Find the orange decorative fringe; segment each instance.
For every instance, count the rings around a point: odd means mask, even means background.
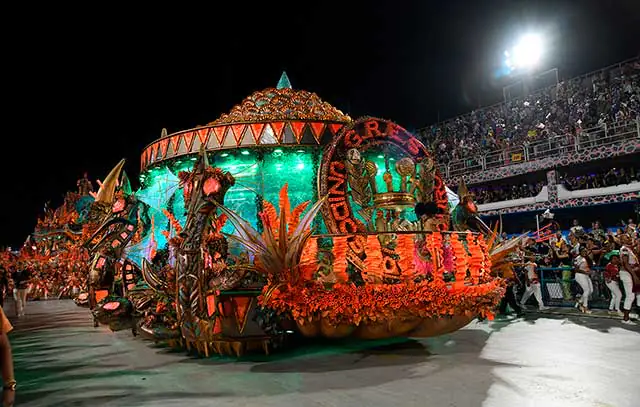
[[[182,230],[182,227],[175,217],[167,210],[166,209],[162,209],[162,211],[169,220],[171,225],[175,231],[175,234],[180,234]]]
[[[290,236],[297,227],[300,221],[302,215],[310,203],[310,201],[306,201],[297,206],[290,215],[287,219],[288,223],[288,235]]]
[[[450,236],[451,245],[454,255],[455,269],[455,279],[454,288],[460,289],[464,287],[464,280],[469,266],[468,261],[468,255],[465,249],[463,244],[459,238],[458,233],[452,233]]]
[[[383,260],[380,243],[376,235],[368,235],[366,238],[366,257],[364,261],[365,267],[365,279],[367,282],[374,283],[381,282],[383,277],[382,268],[382,262]]]
[[[276,239],[279,237],[280,219],[284,217],[285,223],[287,225],[288,237],[294,232],[298,225],[302,215],[309,205],[311,201],[306,201],[297,206],[292,212],[288,195],[288,184],[285,184],[281,189],[279,195],[279,215],[277,212],[273,204],[265,200],[263,202],[263,207],[262,216],[264,217],[263,222],[264,229],[269,228]]]
[[[415,271],[414,256],[415,246],[414,235],[405,234],[401,234],[398,236],[396,252],[399,256],[398,265],[400,269],[402,278],[408,280],[413,280],[415,277]]]
[[[347,272],[347,237],[345,236],[333,237],[333,247],[332,251],[333,255],[333,272],[336,278],[337,282],[345,282],[349,280]]]
[[[434,281],[444,281],[444,276],[445,269],[444,267],[442,246],[443,242],[442,233],[434,232],[427,235],[426,240],[426,245],[431,255],[433,264],[433,275]]]
[[[483,266],[479,277],[483,277],[490,274],[492,266],[491,256],[487,255],[483,255]],[[483,253],[489,253],[489,247],[485,240],[481,238],[478,238],[478,244]]]
[[[281,189],[279,195],[279,203],[280,217],[286,216],[286,224],[289,221],[291,212],[290,203],[288,196],[288,185],[286,182]]]
[[[468,235],[467,240],[467,246],[471,255],[469,261],[469,268],[470,274],[473,284],[478,284],[481,273],[484,266],[484,254],[483,250],[479,244],[478,245],[478,240],[483,240],[482,237],[478,238],[477,236]]]
[[[271,228],[273,235],[276,236],[278,235],[277,230],[279,225],[277,212],[273,204],[263,199],[263,209],[262,213],[267,221],[268,225],[263,225],[265,229],[267,228]]]
[[[299,265],[301,277],[303,281],[308,281],[313,280],[318,268],[318,245],[317,238],[310,238],[306,243],[302,253]]]
[[[151,247],[149,255],[149,259],[153,259],[155,256],[157,252],[157,243],[155,240],[155,218],[152,214],[151,220],[150,239],[150,247]],[[169,240],[169,238],[167,235],[167,240]]]
[[[280,313],[287,313],[301,323],[319,319],[334,324],[352,324],[357,326],[363,321],[373,321],[377,322],[394,319],[401,315],[409,315],[424,318],[429,318],[453,315],[480,315],[492,318],[492,311],[499,303],[505,291],[501,279],[495,279],[489,282],[474,286],[468,286],[461,289],[449,289],[444,282],[424,281],[419,283],[403,282],[396,284],[367,284],[359,286],[351,284],[336,284],[329,290],[321,283],[302,286],[284,286],[266,297],[266,287],[259,299],[260,304],[272,308]]]

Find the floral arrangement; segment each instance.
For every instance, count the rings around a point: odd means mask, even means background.
[[[316,283],[295,286],[289,285],[278,288],[267,298],[263,296],[259,298],[261,305],[271,308],[280,313],[289,313],[300,324],[320,318],[328,320],[332,324],[347,324],[358,325],[366,321],[374,322],[388,320],[399,316],[428,318],[461,315],[481,315],[488,318],[493,318],[492,310],[496,307],[505,292],[502,280],[495,280],[478,285],[453,290],[441,281],[423,281],[419,283],[383,284],[371,284],[359,286],[351,284],[336,284],[329,290],[322,284]]]
[[[255,260],[254,270],[268,280],[269,291],[281,284],[295,283],[301,280],[302,276],[309,273],[309,256],[303,256],[303,250],[318,250],[308,243],[311,236],[311,222],[320,209],[324,199],[317,202],[309,209],[306,215],[302,215],[308,204],[308,201],[291,210],[288,197],[287,184],[280,190],[280,213],[276,214],[274,206],[265,200],[264,205],[265,210],[259,214],[264,228],[262,234],[256,230],[236,213],[222,205],[218,206],[236,228],[236,235],[226,235],[229,239],[242,245],[254,254]]]

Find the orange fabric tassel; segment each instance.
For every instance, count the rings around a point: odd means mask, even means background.
[[[491,257],[489,254],[489,247],[485,240],[479,237],[478,243],[483,253],[483,264],[479,277],[483,277],[491,273],[492,264]]]
[[[402,278],[408,280],[413,280],[415,277],[415,266],[413,257],[415,249],[414,235],[406,234],[400,234],[398,237],[398,244],[395,252],[399,255],[398,266],[400,267]]]
[[[346,236],[333,237],[333,272],[336,278],[337,282],[346,282],[349,280],[347,272],[347,251],[348,245]]]
[[[365,279],[367,282],[374,283],[382,282],[383,275],[382,264],[383,259],[382,255],[381,246],[377,236],[375,235],[367,235],[366,240],[366,257],[364,261],[365,267]]]
[[[467,240],[467,246],[471,254],[469,261],[469,268],[470,274],[473,284],[478,284],[481,270],[483,268],[484,258],[485,257],[481,247],[479,246],[478,241],[483,239],[476,236],[468,235]]]
[[[444,280],[444,274],[445,270],[443,260],[443,237],[441,233],[437,232],[433,232],[427,235],[426,242],[427,247],[431,255],[433,263],[433,275],[434,281],[440,281],[440,282]]]
[[[450,237],[451,244],[453,251],[454,255],[454,259],[456,267],[455,274],[455,281],[454,286],[457,290],[464,287],[464,281],[468,267],[468,255],[462,243],[459,238],[458,233],[452,233]]]

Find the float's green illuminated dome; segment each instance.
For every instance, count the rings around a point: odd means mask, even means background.
[[[317,199],[317,172],[323,147],[346,125],[352,122],[350,117],[321,99],[316,93],[292,89],[287,76],[284,72],[277,87],[254,92],[225,114],[207,125],[171,134],[164,132],[161,138],[149,145],[143,153],[141,179],[144,189],[138,193],[154,205],[155,209],[150,211],[149,217],[159,227],[154,228],[153,238],[160,248],[166,243],[166,237],[160,233],[169,220],[164,210],[170,212],[180,223],[184,223],[184,200],[176,179],[178,172],[191,170],[201,146],[205,146],[211,164],[231,173],[236,179],[236,183],[225,195],[225,204],[254,226],[258,225],[258,214],[262,209],[262,200],[278,202],[280,189],[287,183],[291,206]],[[229,233],[234,232],[230,223],[223,230]]]

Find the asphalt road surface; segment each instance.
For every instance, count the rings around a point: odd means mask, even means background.
[[[19,319],[11,318],[17,329],[10,335],[18,384],[17,407],[128,406],[234,406],[395,406],[451,406],[640,407],[640,327],[622,325],[618,320],[575,316],[544,315],[515,320],[474,323],[453,334],[431,339],[304,346],[269,358],[257,354],[239,361],[228,358],[198,359],[133,338],[128,331],[114,333],[103,327],[93,328],[88,311],[77,307],[70,301],[28,302],[26,317]],[[13,309],[11,303],[5,307],[10,317]]]

